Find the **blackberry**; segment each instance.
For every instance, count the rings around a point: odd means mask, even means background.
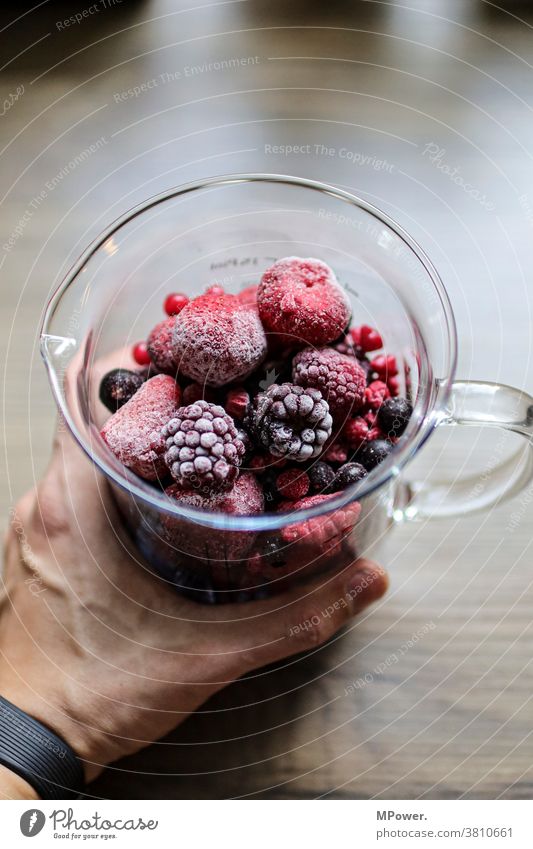
[[[331,493],[340,491],[358,482],[367,475],[367,470],[361,463],[355,462],[348,462],[341,466],[335,475],[333,480],[329,485],[327,489],[327,493]]]
[[[280,385],[274,384],[265,391],[256,395],[246,420],[247,426],[258,443],[276,457],[283,457],[303,463],[319,455],[332,430],[332,421],[328,404],[324,399],[320,391],[314,388],[305,388],[289,383]]]
[[[394,437],[399,437],[405,430],[413,411],[412,405],[407,399],[400,397],[395,397],[384,400],[377,414],[377,421],[381,429],[389,438]]]
[[[309,468],[307,472],[310,482],[310,489],[313,494],[318,494],[325,493],[330,485],[335,480],[335,473],[333,469],[329,464],[322,461],[318,461]]]
[[[101,402],[113,413],[131,399],[140,387],[145,381],[144,377],[141,373],[118,368],[110,371],[103,377],[100,384],[99,395]]]
[[[393,446],[385,440],[379,439],[375,439],[364,444],[356,454],[361,464],[365,467],[367,471],[371,471],[378,465],[385,460],[391,451]]]
[[[195,489],[204,493],[208,493],[231,488],[237,476],[239,467],[245,452],[245,446],[239,437],[237,429],[232,419],[227,415],[222,407],[201,400],[193,404],[178,409],[175,417],[167,423],[162,432],[166,442],[166,452],[164,458],[174,480],[185,489]]]

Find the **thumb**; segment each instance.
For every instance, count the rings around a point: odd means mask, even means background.
[[[216,624],[218,649],[233,658],[237,677],[251,670],[308,650],[323,645],[349,621],[386,592],[389,578],[383,569],[370,561],[361,559],[339,573],[322,576],[311,583],[299,586],[268,601],[245,604],[220,606]]]

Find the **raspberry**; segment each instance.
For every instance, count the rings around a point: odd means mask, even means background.
[[[386,384],[381,381],[377,380],[370,383],[365,390],[365,400],[371,409],[378,410],[384,400],[390,397],[390,393]]]
[[[175,318],[173,337],[173,349],[175,361],[182,373],[202,384],[220,386],[246,377],[264,360],[267,346],[265,334],[256,310],[240,302],[236,296],[205,294],[190,302]]]
[[[164,303],[164,309],[168,316],[172,316],[176,315],[186,306],[190,299],[186,295],[179,293],[173,293],[168,295]]]
[[[318,259],[289,257],[277,261],[262,276],[257,295],[259,313],[266,329],[275,333],[284,334],[298,344],[324,345],[336,340],[347,326],[351,312],[348,299],[338,283],[332,270]]]
[[[367,471],[365,467],[359,463],[355,462],[348,462],[341,466],[335,475],[333,480],[327,488],[327,493],[332,493],[340,491],[360,481],[367,475]]]
[[[175,415],[180,403],[180,390],[173,378],[167,375],[156,375],[142,384],[133,397],[108,419],[100,433],[110,449],[127,467],[140,476],[148,480],[155,480],[166,475],[166,466],[163,455],[165,450],[165,441],[161,431],[164,425]]]
[[[313,388],[305,389],[290,383],[280,385],[274,384],[264,392],[257,395],[247,417],[247,426],[261,446],[275,456],[288,458],[301,462],[311,459],[320,453],[324,444],[331,434],[332,420],[327,403],[320,392]]]
[[[226,565],[228,561],[238,560],[247,556],[255,541],[257,535],[251,531],[245,532],[222,530],[207,528],[200,523],[194,523],[189,520],[167,515],[162,519],[162,532],[164,539],[176,549],[191,557],[199,558],[211,564],[218,561]],[[237,479],[232,489],[228,491],[205,493],[201,491],[184,490],[177,483],[164,490],[170,501],[206,511],[238,516],[257,515],[264,511],[264,501],[262,489],[252,473],[243,473]]]
[[[310,481],[308,475],[303,471],[296,469],[289,469],[278,475],[276,483],[278,492],[285,498],[296,501],[307,495],[310,485]]]
[[[288,525],[280,530],[280,538],[287,544],[294,543],[303,549],[302,556],[322,557],[326,554],[331,555],[339,553],[342,540],[352,531],[361,511],[361,505],[356,501],[343,508],[331,513]],[[309,508],[326,503],[334,494],[309,496],[296,502],[289,502],[280,506],[278,512],[292,511]]]
[[[332,467],[324,461],[319,461],[312,465],[308,470],[308,475],[310,482],[310,488],[313,493],[325,493],[335,477],[335,473]]]
[[[118,368],[112,370],[105,375],[100,383],[99,396],[102,403],[112,412],[114,412],[130,400],[144,382],[145,378],[140,372],[135,372],[125,369]]]
[[[222,407],[203,401],[199,401],[194,404],[179,409],[174,417],[165,426],[162,431],[167,449],[164,458],[174,480],[184,488],[198,489],[203,493],[230,488],[237,476],[245,448],[238,436],[234,422],[225,412]]]
[[[205,294],[212,296],[223,296],[225,293],[224,287],[218,284],[214,284],[206,289]]]
[[[237,420],[242,421],[248,408],[250,401],[250,396],[242,386],[229,391],[226,397],[225,407],[228,414]]]
[[[403,434],[406,428],[413,411],[412,406],[408,400],[404,398],[391,398],[384,401],[377,413],[377,421],[383,432],[390,437],[398,437]]]
[[[324,453],[323,459],[333,463],[344,463],[347,459],[347,451],[345,445],[342,443],[337,441],[330,444],[327,448]]]
[[[151,362],[150,356],[148,352],[147,344],[144,342],[138,342],[133,346],[132,353],[134,360],[140,365],[149,365]]]
[[[293,363],[293,382],[304,387],[313,387],[319,389],[328,402],[333,418],[338,420],[344,418],[352,412],[360,407],[364,400],[366,383],[366,375],[356,359],[339,353],[331,348],[325,348],[318,350],[307,348],[295,356]]]
[[[350,448],[357,448],[367,439],[369,431],[368,423],[361,416],[348,420],[343,429],[343,436]]]
[[[148,353],[152,362],[158,371],[175,375],[177,371],[177,366],[175,360],[172,343],[173,332],[175,324],[176,316],[173,315],[159,323],[154,327],[149,336],[147,343]]]
[[[383,348],[383,340],[379,333],[371,327],[363,324],[361,327],[352,329],[352,336],[357,345],[361,345],[362,350],[366,353]]]
[[[381,354],[370,361],[370,368],[377,374],[379,378],[385,381],[390,377],[394,377],[398,374],[398,370],[396,360],[394,356]]]
[[[393,447],[390,443],[382,439],[377,439],[366,443],[360,450],[357,455],[360,462],[369,472],[386,459]]]

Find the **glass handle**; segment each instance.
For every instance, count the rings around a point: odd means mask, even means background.
[[[533,397],[512,387],[487,382],[467,381],[454,382],[445,414],[439,424],[454,426],[459,425],[497,427],[523,435],[527,441],[517,454],[506,461],[488,468],[482,474],[443,484],[407,482],[400,485],[393,515],[398,520],[421,520],[429,518],[458,517],[468,513],[489,508],[519,493],[533,480]]]

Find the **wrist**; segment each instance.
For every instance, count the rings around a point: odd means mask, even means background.
[[[66,706],[66,700],[62,698],[54,691],[48,692],[43,696],[23,685],[15,686],[4,685],[4,676],[0,674],[0,695],[58,736],[65,743],[71,748],[81,763],[83,770],[85,783],[92,781],[103,771],[103,767],[98,762],[91,730],[82,720],[77,720]]]
[[[39,797],[33,787],[21,777],[4,766],[0,765],[0,800],[33,799],[38,799]]]

